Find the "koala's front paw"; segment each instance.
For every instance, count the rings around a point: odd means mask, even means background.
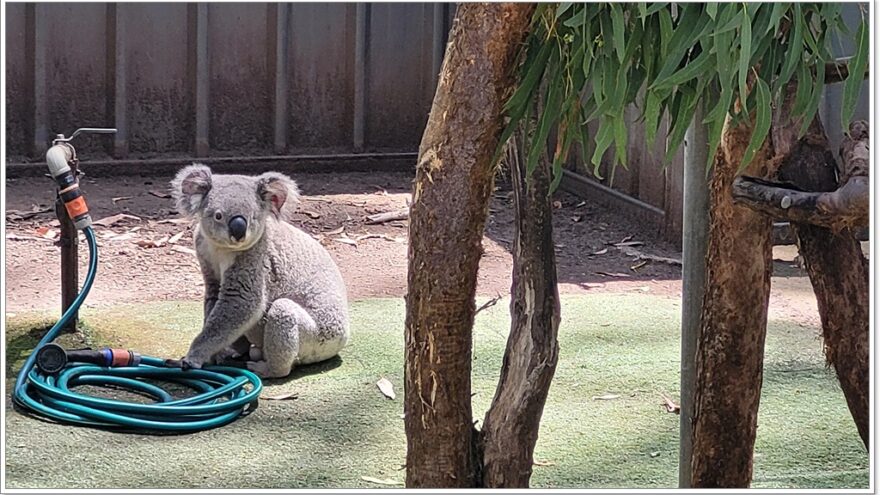
[[[223,364],[229,361],[233,361],[242,357],[243,355],[232,347],[228,347],[215,355],[213,359],[213,364]]]
[[[186,371],[190,369],[201,369],[203,365],[203,361],[189,356],[183,357],[180,362],[182,370]]]

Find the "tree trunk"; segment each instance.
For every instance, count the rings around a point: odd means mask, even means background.
[[[837,209],[839,218],[824,217],[817,223],[815,216],[803,217],[804,222],[794,223],[799,248],[816,295],[823,330],[826,358],[835,369],[842,389],[861,438],[868,449],[869,437],[869,265],[862,252],[860,244],[850,227],[861,214],[849,215],[850,209]],[[858,184],[867,184],[869,160],[868,123],[858,121],[851,124],[849,136],[844,139],[841,148],[842,167],[838,167],[830,150],[827,136],[818,117],[814,118],[806,134],[799,140],[797,133],[802,121],[790,118],[793,91],[789,91],[787,99],[774,114],[771,132],[776,163],[780,163],[778,178],[793,187],[819,197],[832,191],[842,197],[849,195],[858,199],[846,203],[855,204],[867,203],[867,190]],[[755,205],[753,200],[742,201],[759,211],[768,211],[766,205]],[[864,217],[867,218],[867,205],[864,204]]]
[[[860,244],[849,227],[832,229],[807,223],[794,223],[798,245],[814,290],[822,323],[826,357],[835,370],[860,436],[867,449],[869,438],[869,265],[862,252]],[[830,152],[827,137],[820,121],[816,118],[803,138],[797,141],[790,135],[787,143],[778,137],[776,148],[786,154],[779,171],[779,179],[806,191],[824,192],[837,190],[836,164]],[[850,136],[845,138],[840,151],[845,165],[841,168],[841,182],[852,183],[854,178],[860,177],[867,181],[868,128],[864,122],[854,122],[850,128]]]
[[[725,129],[715,161],[710,186],[710,217],[706,283],[696,355],[696,375],[693,418],[694,423],[691,483],[692,488],[733,488],[748,487],[752,476],[752,455],[756,432],[756,422],[762,382],[763,357],[772,264],[771,219],[742,206],[735,205],[730,190],[750,136],[750,126],[746,124]],[[747,170],[753,175],[765,177],[771,173],[766,143]]]
[[[528,175],[520,148],[514,143],[511,147],[510,165],[514,196],[515,226],[513,249],[513,268],[510,309],[512,319],[498,387],[483,425],[483,486],[494,488],[528,488],[533,464],[533,452],[537,440],[540,420],[556,366],[558,353],[557,331],[560,319],[560,309],[552,228],[552,209],[550,191],[552,172],[550,161],[542,156],[532,173]]]
[[[535,6],[531,4],[462,4],[457,10],[430,115],[420,148],[410,218],[407,309],[405,336],[405,427],[407,438],[407,486],[413,488],[450,487],[473,487],[479,485],[479,458],[471,404],[471,350],[477,268],[482,251],[481,241],[493,184],[494,170],[491,161],[502,131],[502,107],[513,86],[515,58],[528,29]]]

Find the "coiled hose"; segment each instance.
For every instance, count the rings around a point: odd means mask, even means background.
[[[40,341],[18,374],[13,395],[14,403],[38,415],[61,422],[104,428],[142,431],[183,433],[209,429],[228,424],[246,412],[251,404],[256,405],[262,386],[259,377],[247,370],[232,367],[214,366],[184,371],[180,368],[167,365],[165,360],[144,355],[139,366],[105,367],[80,363],[68,363],[58,374],[44,374],[35,364],[38,351],[52,341],[78,310],[86,297],[95,279],[98,261],[96,240],[92,227],[85,227],[83,231],[88,244],[90,256],[88,272],[81,291],[61,318]],[[78,393],[71,388],[80,385],[103,386],[126,390],[152,397],[157,402],[148,404],[96,397]],[[170,382],[195,390],[196,395],[176,400],[166,390],[146,380]]]

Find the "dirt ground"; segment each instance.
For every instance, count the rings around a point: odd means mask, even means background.
[[[168,193],[169,177],[82,177],[81,183],[95,221],[122,214],[130,215],[104,226],[96,225],[100,258],[98,277],[86,305],[94,307],[130,302],[199,299],[203,287],[192,245],[192,223],[180,218]],[[302,201],[293,223],[322,241],[341,268],[352,299],[404,296],[406,287],[407,221],[368,225],[365,216],[404,208],[410,196],[412,176],[404,173],[384,173],[304,174],[295,177],[302,191]],[[594,202],[559,192],[554,223],[561,293],[632,292],[680,297],[680,266],[634,258],[630,250],[680,260],[680,253],[645,226],[621,216]],[[6,181],[6,313],[60,307],[58,224],[51,209],[55,189],[49,178],[19,178]],[[509,293],[513,228],[512,201],[509,189],[502,182],[493,196],[483,244],[485,253],[480,266],[478,294],[486,297]],[[777,248],[781,254],[771,302],[771,318],[776,311],[806,324],[818,323],[814,300],[805,275],[792,264],[792,248]],[[81,279],[85,274],[86,246],[80,242]]]

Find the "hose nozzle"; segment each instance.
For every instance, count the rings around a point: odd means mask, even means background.
[[[133,351],[122,349],[104,348],[97,350],[86,349],[76,350],[66,350],[58,344],[48,343],[38,350],[36,358],[37,367],[44,373],[49,374],[59,373],[69,362],[82,362],[89,363],[104,367],[116,367],[139,366],[141,361],[141,356]]]

